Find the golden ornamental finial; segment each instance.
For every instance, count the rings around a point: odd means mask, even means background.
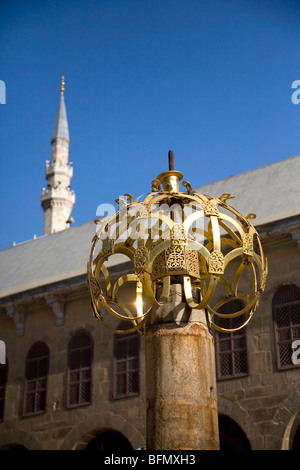
[[[152,183],[152,192],[133,200],[129,193],[124,194],[124,200],[120,199],[118,213],[101,220],[101,225],[93,239],[88,266],[88,279],[94,315],[109,329],[116,333],[130,333],[136,331],[143,333],[147,316],[151,314],[152,309],[164,305],[165,299],[169,298],[172,284],[181,283],[184,300],[191,311],[206,309],[211,327],[222,333],[234,333],[247,325],[258,305],[259,299],[265,288],[268,268],[259,235],[249,220],[255,217],[251,212],[246,218],[235,209],[227,204],[227,200],[233,198],[229,193],[223,193],[219,199],[195,192],[190,183],[184,181],[185,192],[179,192],[179,183],[183,177],[182,173],[174,170],[174,153],[169,151],[169,170],[160,174]],[[110,264],[110,257],[117,254],[127,257],[132,266],[132,270],[115,278],[114,263]],[[136,287],[132,302],[127,302],[123,288],[129,282]],[[128,321],[128,328],[118,329],[120,321]]]
[[[64,74],[62,74],[61,79],[61,89],[60,87],[61,95],[65,94],[64,93],[65,87]]]

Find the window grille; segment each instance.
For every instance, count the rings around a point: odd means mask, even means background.
[[[138,333],[133,333],[126,335],[115,335],[114,340],[114,360],[113,383],[113,396],[115,399],[125,397],[137,395],[139,394],[139,363],[140,337]]]
[[[294,285],[287,285],[279,287],[273,298],[272,304],[276,355],[277,363],[277,367],[279,370],[283,369],[299,367],[299,365],[292,362],[293,351],[292,346],[293,341],[300,339],[300,288]]]
[[[92,374],[93,346],[93,342],[91,337],[88,333],[82,332],[74,335],[69,344],[68,371],[68,384],[67,403],[67,407],[73,407],[85,405],[89,405],[91,402]]]
[[[223,333],[216,330],[215,335],[216,363],[217,379],[220,380],[234,378],[248,375],[248,358],[247,351],[246,330],[247,326],[236,332],[228,333]],[[242,316],[231,318],[219,317],[213,321],[219,326],[228,329],[235,329],[242,325],[245,321],[245,315],[240,315]],[[243,302],[239,300],[235,300],[226,304],[220,309],[220,313],[226,314],[235,312],[241,310],[244,306]]]
[[[50,356],[48,347],[45,343],[37,342],[30,349],[27,355],[26,361],[25,376],[24,401],[23,416],[43,413],[46,409],[46,402],[47,380],[49,369],[49,358]]]
[[[0,367],[0,421],[1,423],[4,419],[5,396],[6,387],[8,372],[8,367],[7,358],[6,360],[6,364],[1,364]]]

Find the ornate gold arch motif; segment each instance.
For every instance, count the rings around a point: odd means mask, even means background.
[[[125,333],[142,330],[146,317],[154,306],[160,306],[161,299],[167,299],[173,282],[181,283],[187,304],[192,309],[207,309],[210,315],[211,326],[219,331],[226,332],[237,331],[249,322],[258,304],[259,298],[264,289],[267,275],[267,261],[263,253],[259,235],[249,220],[255,218],[254,213],[245,217],[225,201],[234,197],[225,192],[219,199],[194,192],[190,184],[185,181],[186,192],[179,192],[179,182],[182,177],[181,172],[171,171],[161,174],[152,183],[152,192],[133,201],[131,194],[124,195],[124,200],[119,200],[119,211],[108,219],[94,221],[101,225],[93,239],[88,266],[88,279],[94,313],[96,317],[114,332]],[[132,272],[119,276],[114,272],[110,273],[111,260],[114,255],[120,255],[132,264]],[[102,316],[103,309],[119,321],[128,321],[130,327],[125,330],[119,330],[106,324]],[[119,292],[128,282],[135,286],[135,303],[127,304],[120,299]],[[225,328],[218,325],[216,318],[234,318],[243,316],[242,324],[235,328]],[[237,299],[242,300],[244,306],[238,311],[231,313],[222,313],[222,307]]]

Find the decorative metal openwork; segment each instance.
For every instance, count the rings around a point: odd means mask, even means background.
[[[206,309],[209,313],[211,327],[223,332],[237,331],[249,322],[258,304],[259,297],[264,290],[267,276],[267,262],[263,252],[259,235],[250,221],[256,215],[250,213],[245,217],[226,202],[234,197],[226,192],[218,198],[196,193],[188,182],[183,180],[184,192],[179,192],[179,183],[183,177],[182,172],[171,170],[160,174],[152,183],[152,192],[134,200],[129,193],[119,200],[119,212],[95,221],[99,226],[93,239],[88,266],[88,279],[95,316],[114,332],[126,333],[138,330],[142,332],[145,319],[153,307],[160,307],[169,297],[171,283],[180,283],[188,306],[192,309]],[[243,316],[243,323],[235,329],[220,327],[215,317],[233,318]],[[235,304],[237,299],[244,301],[242,309],[229,313],[221,313],[223,305],[230,303]],[[124,330],[118,329],[118,323],[127,320],[129,327]]]

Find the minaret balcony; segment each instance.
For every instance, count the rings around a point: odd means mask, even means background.
[[[68,163],[64,165],[60,165],[56,163],[53,164],[53,165],[48,162],[50,161],[46,161],[46,177],[47,179],[52,176],[57,175],[61,175],[65,176],[71,180],[71,179],[73,175],[73,168],[72,163]]]
[[[57,186],[58,187],[47,188],[43,188],[42,190],[41,201],[42,203],[48,200],[53,200],[57,199],[64,200],[75,203],[75,191],[67,187]]]

